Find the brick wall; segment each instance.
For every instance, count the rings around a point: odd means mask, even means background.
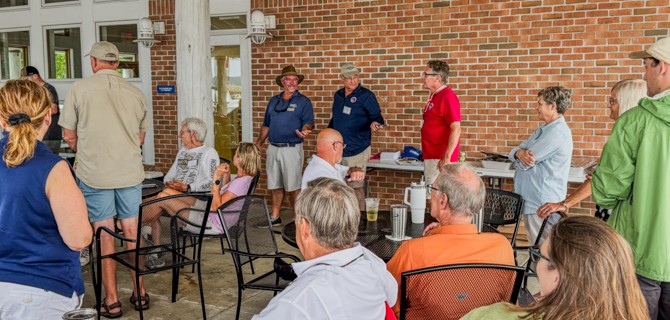
[[[174,17],[175,9],[175,0],[149,0],[149,17],[153,22],[161,21],[165,22],[166,34],[154,36],[161,42],[151,48],[151,65],[154,130],[156,167],[164,173],[168,171],[176,156],[178,143],[177,135],[179,130],[177,115],[177,94],[157,94],[157,85],[165,85],[176,86],[177,79],[176,74],[176,29]]]
[[[476,160],[482,156],[477,150],[508,152],[531,134],[540,124],[533,109],[538,91],[543,87],[560,84],[573,91],[573,103],[566,114],[566,120],[572,129],[575,155],[599,156],[613,124],[609,118],[605,100],[614,82],[629,78],[642,78],[641,61],[626,58],[629,52],[643,49],[657,39],[668,35],[670,9],[668,0],[633,1],[579,0],[498,1],[490,0],[446,1],[390,0],[360,1],[309,0],[252,0],[251,7],[277,17],[277,30],[273,31],[274,38],[252,48],[252,65],[254,134],[258,134],[267,101],[279,91],[273,79],[285,65],[292,64],[307,77],[299,89],[314,102],[317,132],[325,127],[329,118],[333,92],[342,86],[337,73],[342,62],[353,61],[362,69],[361,83],[376,93],[389,127],[373,135],[372,153],[397,150],[406,145],[419,146],[421,113],[429,92],[422,89],[420,75],[429,59],[447,60],[452,69],[448,82],[460,99],[462,106],[462,123],[461,150],[467,152],[468,160]],[[383,205],[399,203],[403,189],[412,181],[418,181],[421,175],[382,170],[370,174],[372,195],[383,198]],[[306,142],[307,156],[314,153],[315,137],[314,133]],[[586,213],[594,204],[588,202],[570,212]],[[264,177],[259,192],[264,193]],[[570,184],[571,192],[578,185]]]

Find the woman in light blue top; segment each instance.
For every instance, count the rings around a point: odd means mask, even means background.
[[[563,115],[567,110],[570,103],[571,92],[562,86],[550,86],[538,92],[536,109],[539,119],[545,123],[535,130],[533,134],[510,152],[509,159],[515,162],[517,167],[514,178],[514,191],[522,196],[524,200],[523,213],[528,242],[534,244],[543,220],[535,214],[538,208],[546,202],[559,202],[565,199],[567,192],[567,183],[573,148],[571,131],[566,123]],[[552,225],[557,221],[548,221],[548,225]]]

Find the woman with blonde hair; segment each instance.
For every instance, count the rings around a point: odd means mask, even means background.
[[[204,231],[208,234],[221,234],[225,232],[216,210],[223,204],[236,197],[247,195],[250,186],[254,178],[261,171],[261,163],[260,150],[255,143],[241,142],[233,158],[233,163],[238,169],[236,177],[231,180],[230,165],[225,163],[216,167],[211,188],[211,193],[213,197],[207,224],[210,228]],[[143,227],[142,234],[147,242],[149,233],[156,242],[160,240],[160,228],[157,221],[164,212],[173,215],[181,209],[188,207],[203,209],[204,205],[195,199],[179,198],[171,201],[159,201],[146,206],[152,206],[150,210],[143,211],[142,222],[152,228]],[[197,225],[201,225],[204,217],[204,212],[184,210],[179,215]],[[148,255],[146,264],[150,267],[159,267],[165,263],[156,259],[159,257]],[[196,233],[201,230],[190,225],[184,225],[186,230]],[[229,214],[231,221],[226,221],[227,225],[234,224],[238,219],[234,216]]]
[[[531,259],[538,264],[536,269],[540,284],[540,300],[536,305],[529,307],[520,307],[506,303],[498,303],[473,310],[461,319],[468,320],[486,319],[573,320],[644,320],[649,319],[646,303],[637,281],[631,248],[625,239],[603,221],[589,216],[573,216],[560,220],[551,230],[548,238],[541,246],[539,251],[531,249]]]
[[[645,80],[635,79],[628,79],[617,82],[613,87],[609,96],[607,105],[610,112],[610,118],[616,121],[621,114],[636,106],[638,102],[641,98],[646,97],[647,88]],[[563,202],[553,203],[546,203],[539,208],[536,214],[544,220],[550,214],[556,212],[562,212],[567,213],[569,208],[574,206],[591,195],[591,176],[590,172],[585,182],[572,194],[566,198]],[[605,210],[597,208],[595,216],[606,221],[609,217],[609,213]]]
[[[50,95],[44,87],[27,80],[9,80],[0,90],[0,124],[5,131],[0,140],[0,150],[2,157],[0,168],[0,236],[2,242],[0,249],[0,319],[60,319],[65,312],[78,308],[84,288],[79,259],[79,251],[88,245],[92,238],[92,229],[89,223],[84,197],[76,184],[69,164],[41,142],[52,122]]]

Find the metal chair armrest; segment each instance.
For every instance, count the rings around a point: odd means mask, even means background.
[[[96,233],[96,237],[100,238],[101,231],[103,231],[103,230],[114,237],[121,240],[133,243],[135,243],[138,241],[136,240],[130,239],[123,236],[110,230],[109,228],[102,226],[104,227],[99,227]]]
[[[176,215],[172,218],[178,219],[187,224],[195,227],[200,228],[203,226],[199,225],[198,225],[178,215]],[[189,209],[191,210],[205,212],[204,210],[196,209]],[[205,227],[206,230],[211,229],[211,227]]]
[[[297,257],[296,256],[284,253],[279,253],[270,255],[258,254],[248,253],[230,249],[224,249],[225,252],[230,252],[228,253],[234,254],[251,257],[254,258],[266,258],[270,259],[279,258],[286,258],[291,259],[297,262],[298,262],[302,261]]]

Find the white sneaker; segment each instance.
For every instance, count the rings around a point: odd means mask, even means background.
[[[80,251],[80,256],[79,260],[82,267],[88,265],[90,262],[90,255],[89,248],[84,248],[84,249]]]

